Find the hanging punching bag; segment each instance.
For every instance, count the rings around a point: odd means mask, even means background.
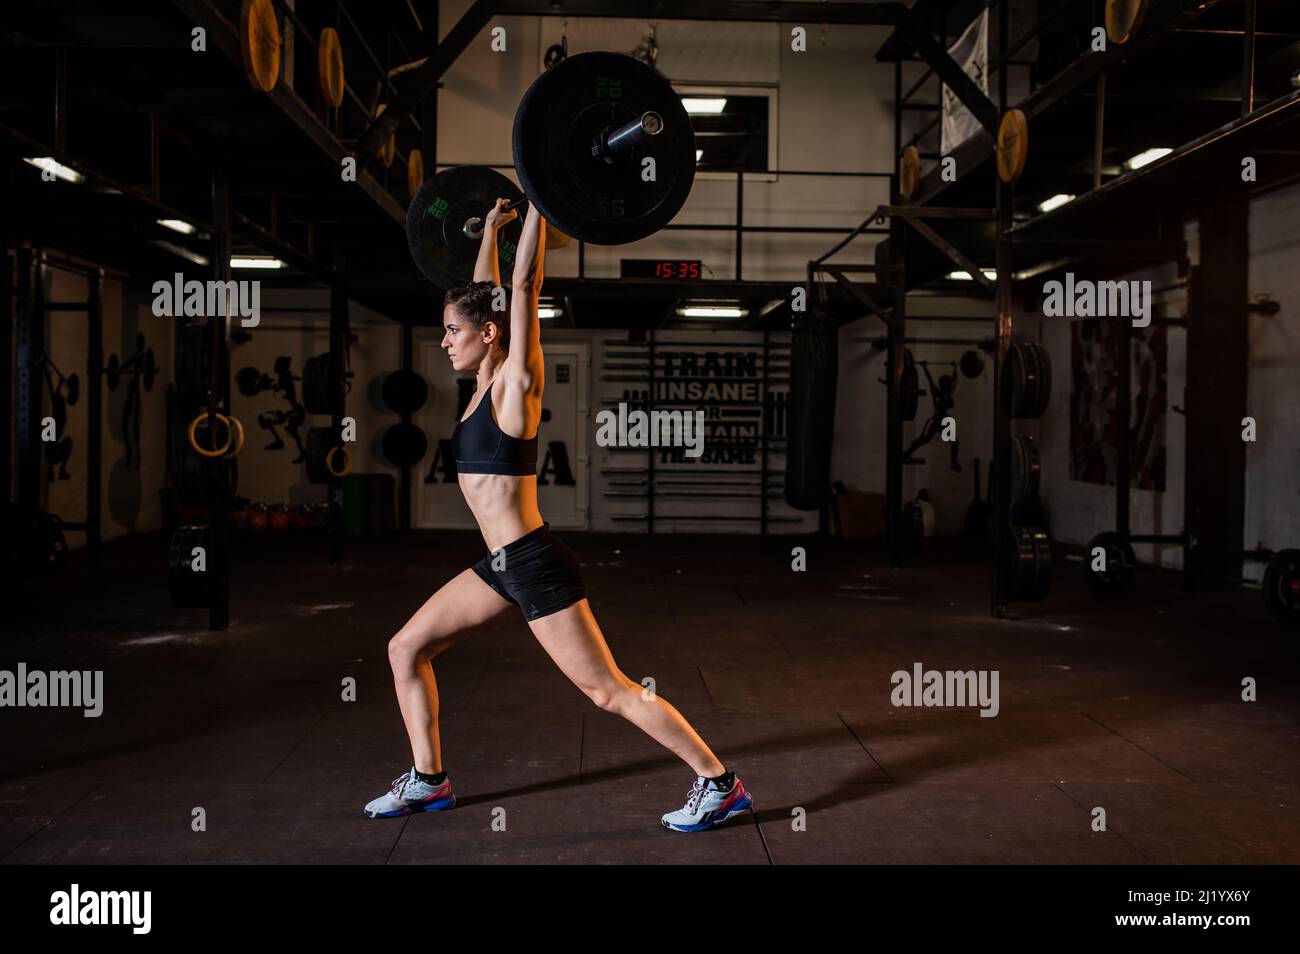
[[[830,464],[834,427],[838,358],[838,327],[815,306],[804,313],[795,314],[792,324],[788,418],[788,447],[784,493],[785,501],[797,510],[818,510],[827,498],[830,482]]]

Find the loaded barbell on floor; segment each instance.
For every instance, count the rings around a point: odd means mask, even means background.
[[[522,190],[496,171],[479,167],[457,167],[435,175],[423,184],[408,208],[406,223],[409,250],[423,275],[443,289],[471,279],[484,217],[499,197],[508,198],[512,208],[528,200],[564,240],[547,240],[559,246],[569,237],[592,244],[621,245],[647,237],[666,225],[682,208],[693,184],[696,162],[694,133],[681,98],[658,71],[622,53],[590,52],[566,58],[536,78],[521,99],[513,126],[513,160]],[[503,266],[511,266],[523,224],[518,218],[503,229],[498,252]]]
[[[1129,589],[1134,581],[1137,565],[1132,543],[1176,544],[1184,548],[1184,573],[1191,566],[1195,549],[1206,549],[1187,534],[1125,534],[1109,531],[1096,535],[1089,541],[1084,558],[1086,579],[1094,590],[1103,595],[1117,595]],[[1282,625],[1300,626],[1300,549],[1285,549],[1277,551],[1261,546],[1253,550],[1232,551],[1233,556],[1243,561],[1267,564],[1261,583],[1261,591],[1267,612]]]

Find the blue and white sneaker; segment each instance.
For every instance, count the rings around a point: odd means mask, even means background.
[[[691,832],[707,830],[716,827],[729,818],[752,807],[752,799],[738,776],[734,777],[732,787],[724,791],[703,776],[699,776],[688,794],[686,805],[682,809],[661,816],[663,826],[674,831]]]
[[[413,766],[409,773],[394,779],[390,791],[366,804],[364,811],[370,818],[395,817],[421,812],[446,810],[454,806],[456,801],[448,775],[440,785],[434,787],[417,777]]]

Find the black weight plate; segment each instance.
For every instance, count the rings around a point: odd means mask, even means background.
[[[1111,596],[1120,594],[1128,590],[1133,583],[1136,569],[1136,558],[1132,547],[1123,536],[1115,532],[1104,532],[1095,536],[1089,541],[1084,556],[1084,565],[1087,582],[1094,591],[1101,595]],[[1094,570],[1095,550],[1099,547],[1103,550],[1105,569]]]
[[[1280,623],[1290,626],[1300,625],[1300,550],[1286,549],[1276,554],[1269,563],[1263,580],[1262,589],[1266,606],[1271,615]]]
[[[1012,439],[1009,446],[1011,469],[1011,510],[1019,508],[1038,495],[1040,483],[1040,457],[1033,438],[1029,436],[1020,436]]]
[[[186,526],[179,528],[173,533],[170,544],[168,582],[169,590],[175,605],[184,608],[201,608],[209,606],[210,594],[210,584],[206,571],[196,571],[192,569],[194,547],[203,547],[209,561],[211,557],[211,536],[208,528],[204,526]]]
[[[627,55],[608,52],[590,52],[570,56],[536,78],[520,101],[513,128],[513,160],[523,190],[550,224],[575,239],[595,244],[616,245],[636,241],[657,232],[681,210],[691,190],[696,168],[695,139],[690,119],[677,93],[660,73]],[[665,123],[661,132],[611,162],[592,155],[592,146],[601,133],[636,120],[647,111],[657,112]],[[655,182],[642,180],[642,160],[647,156],[655,158]]]
[[[1039,526],[1011,526],[1004,538],[1004,570],[1007,575],[1009,599],[1016,602],[1037,601],[1045,598],[1050,589],[1053,570],[1050,535]]]
[[[424,405],[428,397],[428,387],[422,376],[417,372],[410,370],[398,370],[387,375],[382,383],[381,394],[385,405],[396,413],[403,414],[414,413]]]
[[[408,206],[406,224],[408,247],[414,260],[426,278],[444,290],[472,281],[481,239],[468,237],[463,230],[467,220],[474,217],[483,219],[499,198],[518,199],[522,194],[517,186],[501,173],[487,167],[463,166],[446,170],[425,181]],[[522,234],[523,208],[517,218],[498,231],[498,258],[504,283],[513,269],[515,252]]]
[[[238,371],[236,375],[236,384],[239,392],[245,396],[254,396],[260,392],[261,374],[254,366],[246,366]]]
[[[967,350],[962,355],[960,359],[960,369],[963,375],[970,379],[978,377],[982,372],[984,368],[984,359],[978,351],[972,350]]]
[[[382,441],[383,454],[393,464],[399,466],[409,466],[418,463],[427,453],[427,440],[422,430],[414,424],[398,423],[390,427],[385,431]]]
[[[904,365],[902,379],[901,419],[905,421],[911,421],[915,419],[919,408],[919,396],[920,392],[919,375],[910,350],[904,349]]]
[[[1025,370],[1024,396],[1020,410],[1022,418],[1033,419],[1041,418],[1047,409],[1050,391],[1051,365],[1047,351],[1039,343],[1027,341],[1022,343],[1021,352]]]

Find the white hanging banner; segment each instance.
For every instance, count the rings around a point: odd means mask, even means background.
[[[987,66],[988,58],[988,11],[984,10],[968,27],[948,51],[952,58],[987,96],[988,92]],[[947,85],[942,85],[941,153],[946,156],[983,127]]]

